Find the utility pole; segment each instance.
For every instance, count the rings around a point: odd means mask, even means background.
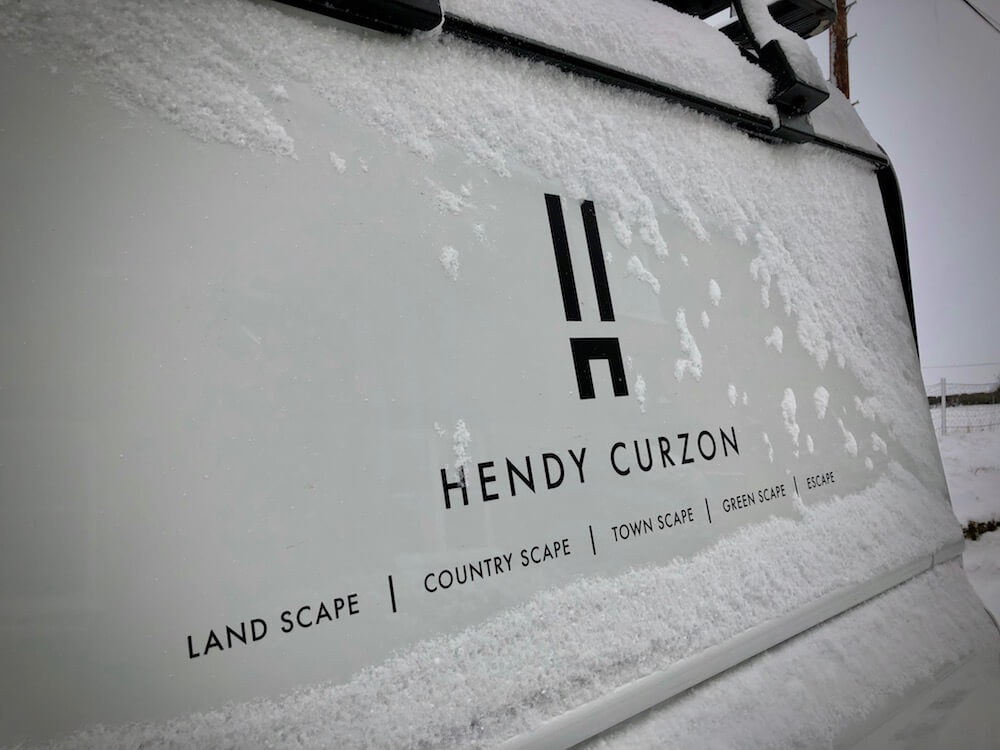
[[[852,37],[848,37],[847,22],[847,15],[850,8],[854,3],[849,3],[845,0],[836,0],[836,7],[837,15],[829,33],[830,76],[832,81],[850,102],[849,68],[848,61],[848,47]]]

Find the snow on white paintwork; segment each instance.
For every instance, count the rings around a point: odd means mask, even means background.
[[[854,402],[856,410],[865,418],[872,421],[876,420],[877,408],[877,399],[871,396],[863,399],[858,396],[854,396]]]
[[[814,392],[814,402],[818,419],[823,420],[826,414],[829,402],[829,391],[823,386],[818,386]]]
[[[468,468],[472,460],[469,450],[469,446],[471,442],[471,434],[466,425],[465,421],[460,419],[456,423],[453,435],[453,452],[455,456],[455,460],[454,465],[456,469]]]
[[[888,456],[888,450],[886,442],[876,433],[872,431],[871,435],[873,452],[881,453]]]
[[[621,245],[626,248],[630,247],[632,240],[632,230],[619,211],[612,209],[609,213],[614,234]]]
[[[280,102],[287,102],[290,98],[286,88],[283,84],[278,83],[271,86],[269,93],[274,100]]]
[[[718,308],[722,298],[722,292],[720,286],[714,278],[709,280],[709,295],[711,303]]]
[[[763,441],[768,449],[768,457],[770,462],[773,463],[774,461],[774,451],[773,446],[767,433],[763,431],[762,436]]]
[[[993,625],[971,590],[957,561],[940,566],[773,649],[705,684],[582,746],[591,750],[646,750],[657,747],[700,748],[840,747],[850,727],[863,724],[878,704],[887,702],[926,679],[926,675],[950,666],[956,652],[964,658],[976,654]],[[945,744],[918,744],[927,714],[920,715],[892,749],[958,747],[988,750],[995,735],[984,744],[968,744],[977,727],[959,725]],[[1000,612],[1000,575],[989,553],[1000,556],[1000,533],[996,542],[970,542],[973,564],[993,573],[992,586],[981,587],[972,581],[978,592],[989,588]],[[939,617],[939,611],[971,612],[970,632],[954,617]],[[953,705],[964,691],[953,691],[940,696],[939,705]],[[782,696],[781,700],[761,700],[760,695]],[[995,705],[995,686],[989,700]]]
[[[659,225],[654,209],[639,215],[637,222],[640,237],[646,245],[650,247],[658,258],[664,259],[669,256],[668,246],[660,231]],[[700,221],[693,215],[692,222],[694,227],[693,231],[705,233]]]
[[[687,325],[684,308],[678,308],[675,318],[676,326],[680,334],[680,345],[683,352],[687,355],[686,359],[678,358],[675,363],[674,374],[678,381],[683,379],[685,372],[690,372],[695,380],[700,380],[703,371],[701,354],[694,337],[690,332]]]
[[[937,503],[913,504],[911,499],[923,491],[918,480],[894,463],[887,472],[864,491],[814,506],[801,506],[802,519],[772,517],[742,528],[691,558],[677,558],[667,565],[633,570],[616,576],[583,578],[567,586],[544,590],[479,625],[415,644],[339,685],[321,684],[279,698],[232,703],[225,710],[193,714],[166,722],[94,727],[52,744],[48,750],[91,749],[155,745],[168,735],[187,748],[206,749],[228,744],[287,745],[289,726],[318,746],[406,747],[421,744],[447,748],[488,747],[537,726],[544,716],[557,715],[745,631],[747,624],[786,614],[826,593],[868,578],[871,565],[887,571],[954,539],[942,522],[951,512]],[[659,710],[671,726],[684,727],[693,712],[740,736],[766,739],[806,732],[805,736],[833,736],[845,723],[844,713],[861,715],[883,691],[891,696],[927,674],[928,665],[947,665],[984,642],[995,643],[995,629],[985,612],[966,603],[971,594],[957,565],[939,568],[778,648],[796,654],[790,662],[773,660],[774,650],[705,684]],[[785,680],[820,675],[822,701],[812,692],[786,691],[797,702],[756,700],[746,686],[774,676],[773,669]],[[774,587],[769,576],[742,577],[747,560],[761,560],[766,549],[780,552],[783,580],[795,580],[798,585]],[[819,663],[857,680],[834,690]],[[925,599],[966,617],[960,622],[914,604]],[[718,712],[720,695],[745,696],[738,711]],[[372,706],[389,706],[407,721],[389,721]],[[685,729],[695,747],[705,735],[705,724]],[[464,675],[465,700],[454,701],[455,675]],[[904,541],[894,531],[902,523],[917,535]],[[663,622],[685,636],[663,640]],[[792,725],[760,721],[762,711]],[[719,580],[744,580],[740,587],[716,586]],[[829,711],[829,721],[817,721],[815,711]],[[837,626],[846,617],[855,627]],[[857,535],[859,524],[872,533]]]
[[[729,384],[727,391],[727,395],[730,402],[731,406],[735,407],[737,400],[737,390],[734,384]]]
[[[704,329],[709,329],[711,321],[709,314],[703,310],[700,315],[701,323]]]
[[[806,437],[806,446],[807,450],[810,455],[814,454],[814,450],[815,448],[813,439],[811,435],[807,434]]]
[[[457,214],[470,205],[463,195],[451,191],[444,188],[439,188],[435,196],[435,205],[443,212],[447,212]]]
[[[764,308],[769,308],[770,304],[770,290],[771,278],[769,269],[761,256],[757,256],[750,262],[750,272],[754,280],[758,281],[760,285],[760,291],[761,301]],[[760,235],[758,235],[758,242],[760,242]]]
[[[338,174],[344,174],[347,169],[347,162],[334,151],[329,151],[329,160]]]
[[[794,455],[798,458],[798,452],[800,428],[796,420],[796,411],[797,407],[794,393],[791,388],[785,388],[781,404],[782,417],[786,430],[790,436],[795,447]]]
[[[634,386],[634,390],[636,394],[636,398],[642,413],[646,413],[646,383],[641,374],[637,374]]]
[[[433,159],[441,144],[458,149],[471,161],[508,177],[515,162],[572,188],[570,198],[589,198],[641,230],[645,241],[665,252],[654,206],[664,200],[697,237],[706,238],[705,218],[740,236],[747,231],[783,241],[758,245],[771,274],[781,279],[800,342],[822,368],[831,352],[879,401],[879,415],[910,455],[919,456],[933,450],[933,439],[912,407],[924,396],[917,383],[898,381],[898,363],[912,360],[909,326],[899,314],[898,279],[882,262],[889,238],[872,230],[884,222],[878,190],[869,170],[855,161],[820,150],[799,152],[796,158],[776,161],[768,144],[740,142],[740,160],[719,158],[731,150],[732,129],[663,102],[652,105],[533,64],[439,37],[417,41],[355,35],[262,5],[240,5],[240,24],[231,24],[230,0],[208,0],[180,14],[169,3],[137,8],[137,0],[52,0],[46,13],[36,13],[33,4],[5,4],[0,33],[6,42],[68,61],[125,105],[146,108],[198,138],[295,157],[294,140],[264,102],[256,81],[299,85],[423,157]],[[766,102],[771,78],[738,56],[729,41],[699,21],[640,0],[610,11],[597,1],[580,6],[580,27],[559,3],[489,3],[484,0],[462,0],[463,5],[498,21],[565,34],[585,44],[584,27],[601,26],[593,41],[601,46],[623,34],[630,41],[620,49],[655,61],[656,70],[686,68],[676,83],[732,79],[738,92],[752,90],[744,76],[761,75],[760,101]],[[883,322],[878,342],[858,340],[858,315]],[[655,29],[655,45],[631,44],[636,29]],[[714,198],[695,209],[688,196],[708,194]],[[700,60],[720,60],[725,45],[724,73]],[[601,118],[580,118],[577,113],[601,110]],[[805,214],[824,217],[822,222],[797,221]],[[648,25],[636,21],[646,13],[658,14]],[[161,44],[164,28],[172,29],[169,46]],[[669,124],[671,139],[653,136]],[[532,108],[524,108],[525,89],[530,89]],[[879,252],[853,252],[857,247],[879,248]],[[780,207],[798,205],[795,217]]]
[[[766,345],[775,349],[779,353],[781,353],[783,349],[783,334],[782,329],[778,326],[774,326],[771,332],[764,340]]]
[[[440,252],[439,257],[439,261],[444,269],[446,274],[454,281],[458,280],[459,272],[459,253],[453,246],[444,246]]]
[[[626,271],[627,275],[633,277],[642,282],[650,286],[654,293],[659,294],[661,287],[660,282],[654,274],[644,267],[641,261],[637,256],[633,255],[629,259],[626,266]]]
[[[858,446],[857,441],[854,435],[844,424],[842,419],[838,418],[837,422],[842,432],[844,439],[844,450],[849,454],[856,457],[858,454]]]

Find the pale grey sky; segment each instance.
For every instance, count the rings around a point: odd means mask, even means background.
[[[1000,114],[1000,34],[978,16],[961,0],[859,0],[848,15],[849,32],[858,35],[850,46],[851,97],[873,136],[886,149],[899,174],[906,216],[924,383],[935,383],[943,376],[955,382],[992,382],[1000,371]],[[1000,23],[1000,0],[971,0],[979,8]],[[825,72],[828,62],[826,33],[811,42]],[[977,367],[932,367],[970,364],[993,363]]]

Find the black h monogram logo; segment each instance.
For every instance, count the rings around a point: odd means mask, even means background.
[[[615,396],[628,396],[628,391],[618,338],[570,338],[570,345],[580,399],[591,399],[595,397],[594,385],[590,364],[593,360],[607,360]],[[559,280],[567,322],[578,322],[582,320],[560,197],[547,193],[545,197]],[[581,211],[601,321],[614,322],[614,314],[593,201],[582,202]]]

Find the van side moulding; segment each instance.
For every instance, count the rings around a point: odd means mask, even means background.
[[[728,641],[681,660],[662,670],[625,685],[593,701],[586,703],[541,724],[531,732],[513,737],[498,746],[501,750],[547,750],[571,747],[612,728],[745,661],[907,581],[961,555],[964,549],[964,541],[960,540],[867,581],[834,591],[776,620],[754,626]]]

